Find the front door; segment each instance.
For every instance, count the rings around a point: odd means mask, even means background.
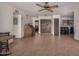
[[[43,19],[45,20],[40,20],[41,32],[42,33],[51,33],[51,20],[47,20]]]

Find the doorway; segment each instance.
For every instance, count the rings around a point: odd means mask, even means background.
[[[56,18],[54,20],[54,35],[58,36],[59,34],[59,20],[60,19]]]
[[[39,20],[35,20],[35,32],[38,33],[39,29]]]
[[[41,19],[40,22],[40,27],[41,25],[40,31],[41,29],[41,33],[51,33],[51,20],[49,19]]]

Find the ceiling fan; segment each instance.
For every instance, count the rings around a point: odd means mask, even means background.
[[[44,8],[38,11],[40,11],[47,10],[51,12],[53,12],[52,8],[53,9],[54,8],[58,8],[58,5],[55,5],[51,6],[47,3],[49,2],[45,2],[45,5],[35,4],[38,6]]]

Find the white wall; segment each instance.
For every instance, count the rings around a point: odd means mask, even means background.
[[[11,6],[4,4],[5,5],[0,5],[0,32],[11,32],[12,35],[12,33],[13,21],[13,10],[12,6]]]
[[[74,13],[74,38],[75,40],[79,40],[79,9],[76,9]]]

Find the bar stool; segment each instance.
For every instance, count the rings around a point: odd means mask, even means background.
[[[0,42],[0,47],[1,45],[0,50],[1,50],[0,53],[1,56],[6,56],[10,54],[9,51],[8,40],[3,40],[5,41]]]
[[[5,49],[5,52],[8,52],[9,50],[8,41],[6,40],[7,41],[3,41],[2,44],[2,49]]]

